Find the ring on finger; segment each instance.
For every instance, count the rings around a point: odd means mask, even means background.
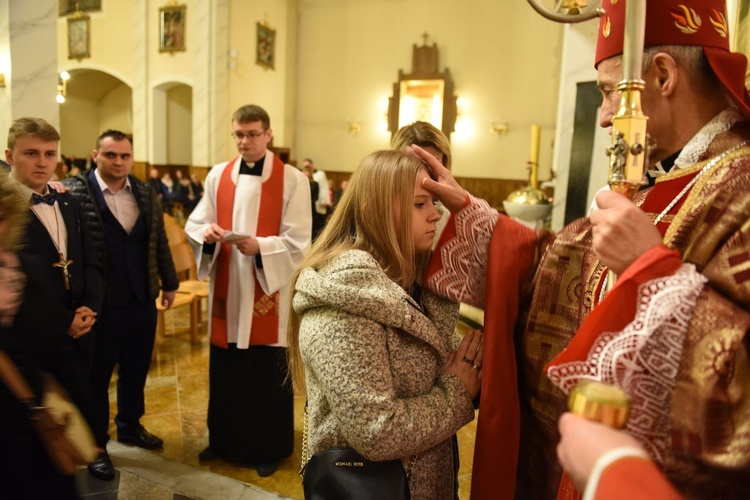
[[[473,366],[474,364],[474,360],[471,360],[464,356],[462,361],[468,364]]]
[[[471,368],[477,371],[478,372],[480,372],[482,367],[472,363],[472,364]]]

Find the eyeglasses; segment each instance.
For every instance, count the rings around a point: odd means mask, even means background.
[[[232,136],[236,140],[241,142],[243,139],[247,138],[251,140],[262,136],[266,134],[266,130],[258,132],[250,132],[246,134],[239,132],[232,132]]]

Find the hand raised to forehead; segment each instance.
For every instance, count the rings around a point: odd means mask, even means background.
[[[468,194],[454,179],[450,171],[446,168],[431,154],[416,145],[410,145],[406,151],[420,158],[426,164],[431,178],[423,180],[423,187],[436,195],[449,211],[453,213],[457,212],[467,205],[468,198]]]

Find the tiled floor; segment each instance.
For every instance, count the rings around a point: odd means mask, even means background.
[[[154,452],[164,458],[241,481],[282,496],[297,499],[303,498],[299,474],[304,396],[295,397],[295,454],[283,461],[278,471],[270,477],[260,478],[255,468],[237,465],[221,460],[204,463],[199,462],[197,454],[209,444],[206,420],[208,397],[208,340],[204,333],[199,345],[191,345],[189,333],[170,334],[188,323],[187,315],[178,311],[166,313],[166,335],[158,340],[156,360],[152,364],[146,387],[146,413],[141,423],[150,431],[164,439],[164,449]],[[460,456],[461,464],[459,497],[468,499],[474,442],[475,426],[473,422],[459,432]],[[122,462],[122,450],[127,448],[118,443],[110,443],[110,449],[115,465],[120,469]],[[208,488],[206,492],[195,490],[189,495],[193,498],[227,498]],[[116,376],[110,385],[111,415],[115,415]],[[143,474],[136,468],[130,468],[120,475]],[[114,438],[116,434],[114,424],[110,424],[110,435]],[[121,487],[119,498],[137,498],[124,495]],[[132,457],[128,463],[138,463]],[[149,481],[163,481],[163,479],[149,479]],[[113,450],[113,444],[118,451]]]

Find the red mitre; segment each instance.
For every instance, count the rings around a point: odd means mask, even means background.
[[[745,74],[747,66],[747,58],[743,54],[730,52],[729,31],[725,0],[646,0],[646,13],[645,46],[668,45],[687,45],[702,46],[711,67],[727,92],[746,119],[750,120],[750,95],[745,85]],[[623,48],[625,21],[625,0],[602,0],[602,9],[606,12],[600,19],[595,61],[595,66],[605,59],[622,54]]]

